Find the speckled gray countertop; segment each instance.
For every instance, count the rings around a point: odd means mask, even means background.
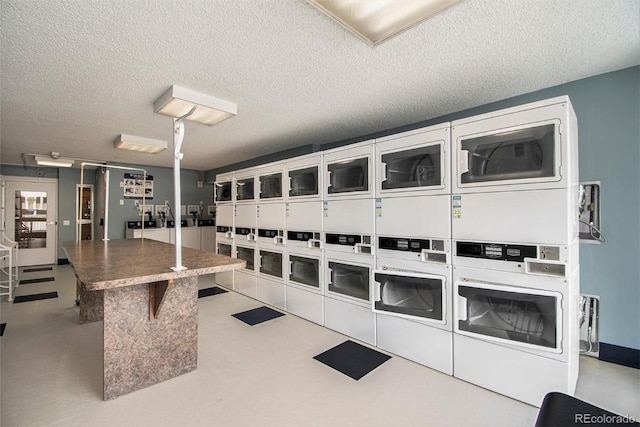
[[[64,242],[63,247],[78,279],[87,290],[94,291],[153,282],[227,271],[242,268],[246,265],[245,261],[209,252],[182,247],[182,265],[188,269],[176,272],[170,269],[175,265],[175,245],[147,239],[126,239],[104,241],[97,240]]]

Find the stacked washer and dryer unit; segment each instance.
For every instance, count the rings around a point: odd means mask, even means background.
[[[286,243],[285,208],[285,201],[283,184],[284,162],[276,162],[257,167],[257,176],[258,188],[256,212],[257,224],[257,264],[256,273],[257,281],[256,298],[281,309],[285,309],[285,279]]]
[[[214,185],[214,193],[213,197],[216,204],[216,253],[232,257],[236,256],[234,233],[234,211],[236,195],[235,194],[235,187],[234,172],[217,175]],[[234,288],[234,270],[216,274],[215,279],[217,284],[230,289]]]
[[[547,391],[574,392],[578,371],[578,301],[579,297],[577,121],[568,97],[560,97],[303,156],[256,168],[217,176],[215,198],[218,205],[217,251],[247,260],[247,268],[217,275],[217,283],[344,334],[461,379],[539,407]]]
[[[285,302],[286,310],[298,316],[324,326],[324,256],[322,206],[323,190],[322,153],[315,153],[285,161],[285,193],[287,200],[285,207],[285,219],[287,243]]]
[[[453,169],[452,220],[454,335],[454,376],[536,406],[540,405],[545,394],[552,390],[574,394],[578,373],[578,324],[579,276],[578,203],[579,199],[577,121],[568,97],[560,97],[452,122]]]
[[[324,151],[324,175],[323,227],[325,256],[325,276],[324,325],[327,327],[375,346],[376,340],[376,315],[371,309],[371,281],[375,263],[375,254],[374,235],[375,231],[374,208],[375,203],[374,158],[374,140],[359,143]]]
[[[377,176],[375,209],[377,258],[373,281],[372,309],[377,315],[377,345],[381,348],[450,375],[453,373],[452,320],[451,294],[452,290],[450,188],[450,129],[448,123],[398,134],[376,140],[376,156]]]

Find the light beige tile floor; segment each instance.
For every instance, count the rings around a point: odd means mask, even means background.
[[[7,323],[5,334],[0,340],[0,423],[3,427],[18,426],[239,426],[329,426],[333,427],[384,426],[533,426],[537,415],[536,408],[480,388],[395,356],[359,381],[355,381],[314,360],[313,356],[344,341],[344,336],[289,314],[251,328],[230,315],[263,304],[233,292],[199,299],[199,363],[196,371],[111,401],[102,401],[102,322],[78,325],[75,302],[75,280],[70,266],[54,267],[55,282],[23,285],[16,290],[18,295],[57,291],[60,298],[17,304],[7,303],[5,297],[0,305],[0,320]],[[640,419],[640,371],[582,357],[577,396],[612,411]],[[22,278],[47,277],[53,272],[25,273]],[[213,277],[201,279],[200,288],[213,286]]]

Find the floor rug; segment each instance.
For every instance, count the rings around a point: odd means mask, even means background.
[[[212,288],[200,289],[198,292],[198,298],[201,298],[214,295],[225,293],[229,292],[219,287],[210,287]]]
[[[21,285],[26,284],[39,283],[46,282],[55,281],[55,277],[42,277],[44,278],[40,278],[28,279],[20,280],[19,284]]]
[[[35,272],[46,271],[51,271],[54,269],[51,267],[35,267],[33,268],[25,268],[23,269],[23,273]]]
[[[46,299],[55,298],[59,297],[58,296],[57,292],[49,292],[47,293],[42,293],[30,295],[18,296],[14,297],[14,303],[19,303],[32,301]]]
[[[336,370],[356,380],[358,380],[392,357],[384,354],[349,340],[348,340],[314,357],[315,359]]]
[[[284,313],[277,311],[265,306],[263,306],[254,309],[239,313],[233,314],[232,316],[242,321],[251,326],[279,317],[284,316]]]

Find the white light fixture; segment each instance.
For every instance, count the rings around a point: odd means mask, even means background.
[[[153,154],[158,153],[168,148],[168,142],[164,140],[160,140],[129,135],[121,133],[115,143],[116,148]]]
[[[74,164],[74,160],[72,159],[63,158],[59,157],[59,153],[52,152],[50,157],[46,156],[38,155],[34,155],[35,161],[39,166],[62,167],[70,167]]]
[[[206,95],[178,86],[173,85],[159,98],[154,103],[154,112],[176,118],[182,117],[191,111],[194,106],[197,107],[193,113],[184,119],[211,126],[237,114],[237,104],[210,96]]]
[[[154,103],[154,112],[173,117],[174,183],[174,209],[180,209],[181,203],[180,163],[183,158],[181,151],[182,144],[184,137],[184,120],[189,120],[211,126],[237,113],[237,104],[173,85],[161,96]],[[175,225],[175,238],[174,242],[176,259],[176,265],[170,268],[175,271],[179,271],[187,269],[182,264],[182,258],[181,221],[178,215]]]
[[[460,0],[306,0],[312,5],[342,25],[372,46],[379,44],[424,21],[434,16],[440,12],[460,2]]]

